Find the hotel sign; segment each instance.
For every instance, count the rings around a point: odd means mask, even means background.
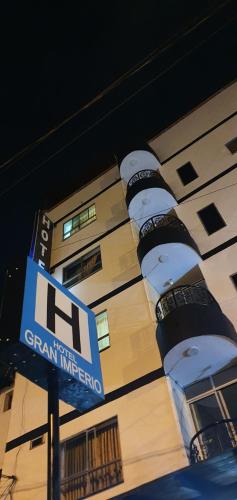
[[[24,344],[38,356],[58,368],[64,381],[74,382],[74,392],[86,392],[88,402],[90,399],[90,394],[98,397],[91,399],[97,402],[103,398],[103,388],[95,318],[94,313],[60,284],[49,274],[28,257],[23,305],[23,309],[20,336],[20,342]]]
[[[31,251],[31,256],[36,263],[45,270],[49,270],[50,266],[51,249],[52,245],[53,227],[53,222],[47,217],[45,213],[38,211],[37,224],[35,232],[33,244],[33,248]]]

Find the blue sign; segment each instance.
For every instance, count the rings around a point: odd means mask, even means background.
[[[20,341],[33,351],[35,355],[43,358],[58,369],[64,383],[74,382],[71,388],[75,393],[82,394],[90,406],[90,394],[96,396],[93,400],[97,402],[104,398],[103,385],[100,364],[95,316],[93,312],[59,283],[49,274],[28,257],[20,337]]]

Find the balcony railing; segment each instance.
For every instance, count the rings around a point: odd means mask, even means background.
[[[188,231],[186,227],[176,216],[168,214],[159,214],[161,215],[156,215],[148,219],[142,226],[139,233],[139,237],[140,239],[144,238],[147,234],[159,228],[167,227],[176,229],[177,230],[188,233]]]
[[[235,419],[224,419],[213,423],[203,428],[196,433],[193,437],[190,443],[190,460],[191,464],[197,463],[204,460],[211,458],[229,450],[229,449],[237,447],[237,418]]]
[[[123,482],[122,467],[122,463],[119,458],[98,467],[81,472],[73,474],[61,480],[61,491],[62,497],[66,500],[78,500],[94,494]]]
[[[162,180],[163,180],[156,170],[155,170],[145,169],[147,170],[142,170],[138,172],[132,176],[128,183],[128,188],[129,188],[135,184],[136,182],[141,180],[145,178],[150,178],[152,177],[159,178]]]
[[[162,320],[169,314],[174,310],[182,306],[189,304],[196,304],[204,306],[207,306],[216,301],[215,300],[207,289],[202,286],[196,285],[192,285],[190,286],[183,286],[173,289],[168,292],[157,302],[156,309],[156,314],[158,321]]]

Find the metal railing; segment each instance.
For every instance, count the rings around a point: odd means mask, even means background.
[[[229,449],[237,447],[237,418],[233,419],[228,418],[213,423],[208,425],[197,432],[193,437],[190,443],[190,460],[191,464],[197,463],[201,461],[205,460],[218,455],[229,450]]]
[[[78,500],[86,497],[111,487],[122,482],[123,480],[121,459],[116,459],[101,466],[83,471],[84,472],[75,473],[61,480],[61,492],[63,500]]]
[[[167,292],[164,296],[160,298],[156,305],[156,314],[158,321],[162,320],[169,314],[174,310],[182,306],[189,304],[198,304],[203,306],[207,306],[216,301],[215,300],[207,289],[202,286],[194,285],[188,285],[175,288]]]
[[[188,231],[185,225],[176,216],[169,214],[159,214],[161,215],[156,215],[148,219],[141,227],[139,234],[140,240],[144,237],[149,233],[155,230],[156,229],[169,226],[172,228],[174,228],[183,232],[188,232]]]
[[[128,188],[129,188],[138,181],[145,178],[155,177],[161,179],[161,181],[163,180],[156,170],[145,169],[138,172],[131,177],[128,183]]]

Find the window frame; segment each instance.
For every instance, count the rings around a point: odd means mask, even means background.
[[[100,313],[95,314],[95,318],[96,318],[102,314],[106,312],[108,328],[108,333],[100,337],[98,337],[98,329],[97,332],[97,336],[99,351],[100,353],[110,348],[111,347],[110,338],[110,331],[108,318],[108,314],[107,309],[105,309],[99,312]],[[106,338],[107,336],[109,340],[109,345],[101,349],[100,350],[99,343],[100,341]],[[96,326],[97,328],[97,325]]]
[[[5,392],[4,397],[3,405],[3,409],[2,412],[4,413],[11,410],[12,406],[13,397],[14,393],[14,389],[12,389],[10,390]]]
[[[237,153],[237,137],[235,137],[233,138],[225,144],[225,146],[232,155]],[[234,146],[232,149],[232,145]],[[235,147],[236,145],[236,149]]]
[[[43,434],[35,438],[30,441],[30,450],[37,448],[45,443],[45,434]],[[41,442],[37,444],[33,445],[34,442],[40,439],[41,439]]]
[[[121,445],[118,416],[116,415],[83,430],[76,434],[65,439],[60,442],[61,456],[61,489],[63,483],[66,483],[70,481],[70,477],[72,476],[72,481],[77,473],[73,472],[70,474],[65,474],[66,470],[65,463],[66,459],[65,455],[68,447],[70,447],[70,443],[77,442],[75,440],[84,439],[84,444],[86,448],[86,452],[85,456],[86,464],[82,470],[78,472],[79,476],[89,475],[99,469],[105,468],[105,476],[108,471],[106,468],[113,464],[118,463],[121,468],[120,472],[121,478],[114,484],[108,484],[100,489],[98,484],[93,492],[89,491],[88,493],[84,492],[83,498],[86,498],[92,495],[99,493],[123,483],[124,481],[124,476]],[[114,453],[119,456],[108,462],[108,459],[101,460],[101,462],[98,466],[98,454],[95,458],[95,462],[93,466],[88,468],[88,439],[93,433],[95,441],[94,446],[96,450],[98,446],[97,441],[96,441],[100,431],[107,429],[114,425],[116,430],[117,452]]]
[[[222,229],[224,229],[227,225],[225,221],[214,202],[210,203],[196,212],[201,222],[203,227],[208,235],[210,236],[213,234],[214,234]],[[207,226],[200,214],[201,213],[202,213],[207,209],[213,206],[215,209],[216,213],[219,218],[219,219],[223,224],[222,226],[217,229],[210,231],[210,226],[208,230],[208,223]]]
[[[66,288],[70,288],[75,285],[86,279],[102,269],[103,268],[102,259],[101,247],[97,246],[89,252],[88,252],[84,254],[76,260],[72,262],[67,266],[62,269],[62,285],[66,287]],[[89,274],[83,275],[83,271],[80,279],[79,273],[76,275],[68,279],[65,279],[65,274],[66,270],[70,269],[74,265],[85,262],[91,257],[89,256],[93,257],[93,255],[100,255],[100,267],[95,269],[91,272]],[[80,267],[83,269],[83,266]]]
[[[89,206],[80,212],[70,219],[63,223],[63,238],[62,236],[63,242],[67,240],[76,233],[96,220],[97,216],[96,215],[96,206],[94,202],[93,204]],[[85,222],[80,224],[80,217],[81,215],[87,212],[88,213],[88,217],[86,223]],[[71,230],[65,233],[64,229],[66,224],[69,224],[67,223],[71,222],[72,226]],[[73,227],[73,222],[74,220],[79,218],[79,223],[74,226],[76,227]],[[94,206],[94,215],[90,217],[90,211]],[[69,233],[68,237],[66,235]]]
[[[231,276],[230,274],[231,281],[236,291],[237,291],[237,272],[233,273]],[[234,278],[236,275],[236,284]]]
[[[185,186],[189,184],[195,180],[199,177],[193,165],[189,160],[188,162],[187,162],[178,168],[177,169],[176,171],[181,182],[183,186]],[[181,169],[183,169],[186,167],[190,167],[191,169],[191,173],[195,175],[191,180],[185,180],[184,175],[182,178],[182,173],[180,173],[185,171]]]

